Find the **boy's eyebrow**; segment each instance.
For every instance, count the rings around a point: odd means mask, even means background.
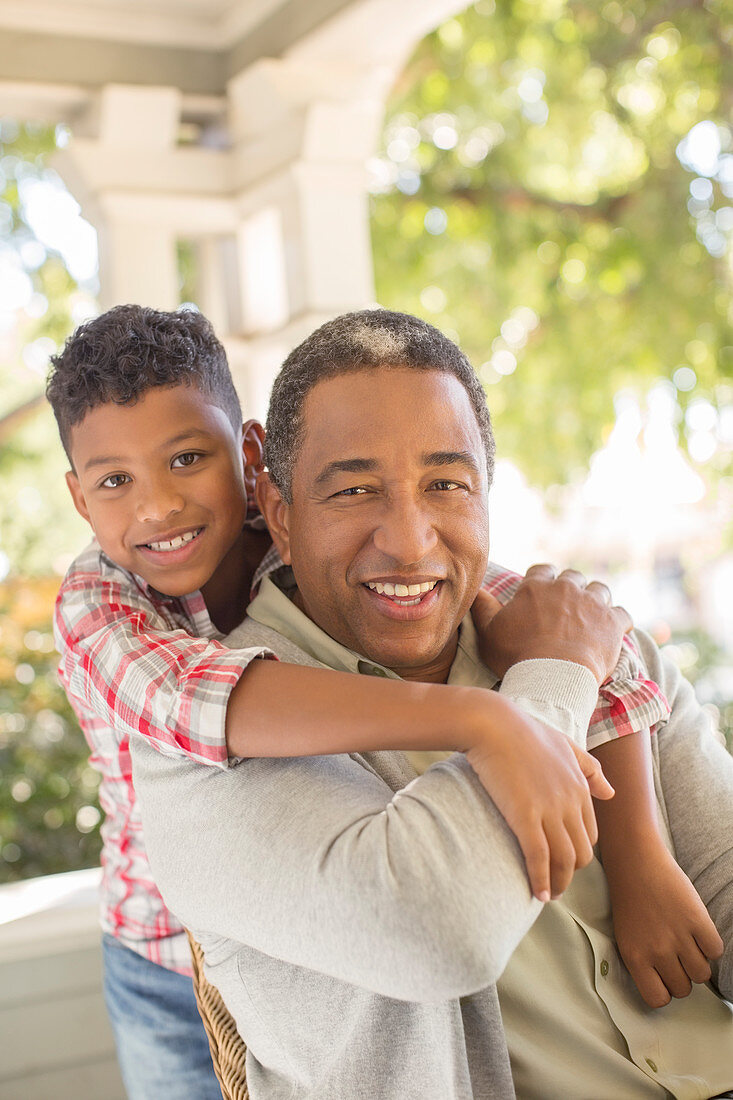
[[[163,442],[160,449],[164,450],[189,440],[202,437],[213,438],[212,434],[203,428],[186,429]],[[127,460],[123,455],[101,455],[90,458],[85,464],[83,468],[86,472],[93,467],[115,465],[124,465]]]
[[[357,458],[334,460],[326,464],[314,481],[314,485],[321,486],[327,482],[336,474],[340,472],[353,473],[362,473],[375,471],[379,466],[375,459]]]

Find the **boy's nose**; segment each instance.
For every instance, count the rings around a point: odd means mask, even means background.
[[[415,501],[402,501],[391,504],[387,509],[379,525],[374,532],[373,539],[376,549],[399,565],[410,565],[420,562],[435,546],[438,538],[430,515]]]
[[[154,521],[159,522],[182,511],[184,506],[184,500],[176,486],[166,483],[158,483],[139,487],[136,509],[138,522]]]

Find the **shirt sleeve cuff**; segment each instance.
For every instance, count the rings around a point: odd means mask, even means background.
[[[523,661],[511,667],[504,677],[500,690],[531,715],[564,733],[580,747],[585,748],[589,723],[598,698],[598,687],[595,677],[585,666],[571,662],[547,658]]]

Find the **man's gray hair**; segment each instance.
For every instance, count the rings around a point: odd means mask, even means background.
[[[320,380],[374,368],[407,368],[425,371],[434,370],[452,374],[465,388],[476,416],[485,450],[489,486],[493,475],[495,446],[485,393],[471,364],[458,346],[432,325],[414,316],[382,309],[369,309],[342,315],[318,328],[288,355],[274,383],[267,420],[264,459],[272,480],[287,503],[292,503],[292,473],[304,435],[303,408],[307,395]]]

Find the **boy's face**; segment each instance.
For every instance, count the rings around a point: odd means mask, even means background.
[[[67,481],[77,510],[90,524],[103,550],[116,564],[136,574],[165,595],[180,596],[204,588],[241,534],[246,512],[245,461],[253,461],[246,448],[252,445],[252,433],[235,432],[226,414],[193,386],[183,385],[150,389],[135,405],[105,404],[91,410],[71,431],[71,455],[75,471],[67,473]]]

